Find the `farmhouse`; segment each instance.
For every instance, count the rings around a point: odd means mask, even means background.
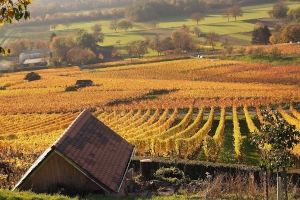
[[[31,190],[35,192],[48,192],[57,185],[62,185],[79,193],[86,192],[98,192],[108,194],[116,194],[120,193],[125,194],[123,189],[127,181],[124,181],[135,147],[122,138],[108,127],[100,121],[87,110],[84,110],[72,123],[50,148],[45,151],[29,169],[21,179],[15,186],[14,189],[25,190]]]
[[[50,58],[50,49],[48,48],[44,49],[27,50],[23,51],[19,56],[19,63],[22,64],[42,64],[40,63],[45,64],[46,58]]]

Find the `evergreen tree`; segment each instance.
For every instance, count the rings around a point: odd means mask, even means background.
[[[252,39],[251,43],[254,44],[256,44],[265,45],[269,43],[269,39],[271,35],[271,33],[268,27],[269,26],[263,25],[265,26],[260,25],[262,26],[256,27],[254,29],[252,35]]]

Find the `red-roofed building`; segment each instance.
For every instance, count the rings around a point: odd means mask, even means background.
[[[84,110],[65,131],[56,142],[41,155],[16,185],[14,189],[25,190],[31,190],[35,192],[49,192],[49,189],[58,184],[64,185],[79,192],[87,192],[96,191],[103,192],[107,194],[118,194],[124,181],[135,147],[121,137],[100,121],[87,110]]]

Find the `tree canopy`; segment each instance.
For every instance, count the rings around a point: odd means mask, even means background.
[[[204,20],[204,19],[201,14],[202,13],[196,12],[198,13],[194,13],[191,17],[191,20],[193,21],[197,21],[196,22],[198,26],[198,22],[202,20]]]
[[[14,19],[18,21],[23,18],[26,20],[27,19],[30,17],[30,13],[27,9],[27,7],[30,3],[31,5],[32,0],[19,0],[13,1],[4,0],[0,1],[0,14],[1,16],[0,21],[0,25],[2,25],[6,22],[8,23],[12,23]],[[2,54],[9,53],[10,53],[10,50],[5,51],[5,49],[4,48],[0,46],[0,51]]]
[[[271,33],[268,27],[269,26],[264,25],[260,25],[260,26],[254,28],[253,32],[252,33],[252,39],[251,43],[257,45],[265,45],[269,43],[269,39],[271,35]]]
[[[286,17],[287,17],[287,13],[289,9],[288,6],[283,3],[276,3],[278,4],[274,4],[272,10],[267,11],[268,14],[271,18],[282,19]]]

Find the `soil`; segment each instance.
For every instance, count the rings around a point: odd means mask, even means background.
[[[242,20],[245,22],[254,24],[259,23],[263,23],[261,24],[266,25],[270,28],[274,28],[277,25],[282,25],[282,21],[280,20],[273,19],[267,18],[260,18],[262,19],[258,19]]]
[[[156,195],[163,196],[172,196],[172,195],[181,191],[185,191],[186,194],[190,196],[191,195],[199,193],[203,188],[203,184],[200,183],[202,182],[192,182],[183,186],[179,186],[174,184],[169,183],[165,181],[153,180],[149,180],[151,181],[144,181],[136,182],[135,184],[135,188],[133,193],[129,193],[128,196],[143,197],[154,194]]]

